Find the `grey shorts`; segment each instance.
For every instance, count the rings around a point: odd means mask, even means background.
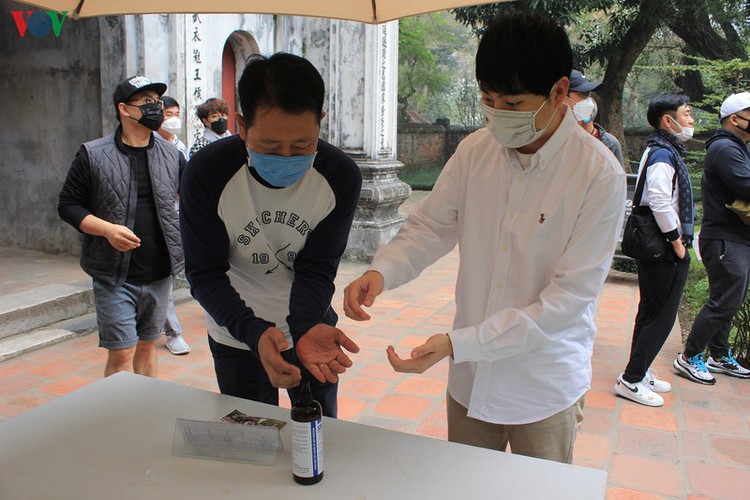
[[[125,283],[118,286],[112,286],[93,280],[94,298],[100,337],[99,346],[108,349],[125,349],[133,347],[140,341],[154,341],[160,338],[166,318],[172,281],[172,276],[161,280],[141,285]]]

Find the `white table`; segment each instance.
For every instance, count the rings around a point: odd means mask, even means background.
[[[0,424],[0,498],[4,500],[27,499],[231,499],[441,499],[603,499],[605,494],[606,472],[508,454],[326,418],[324,422],[324,450],[325,478],[315,486],[300,486],[293,482],[291,471],[290,424],[281,431],[285,451],[278,454],[276,466],[268,466],[179,457],[171,455],[175,418],[215,421],[235,408],[248,414],[290,420],[288,410],[121,372]]]

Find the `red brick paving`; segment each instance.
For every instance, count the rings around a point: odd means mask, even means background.
[[[665,395],[666,405],[662,408],[647,408],[615,396],[612,387],[627,359],[638,296],[637,283],[610,278],[600,296],[596,321],[599,330],[594,348],[592,389],[587,396],[584,420],[576,444],[574,463],[609,471],[607,500],[746,499],[750,495],[750,382],[719,376],[715,387],[697,385],[674,374],[670,364],[681,348],[679,324],[675,328],[653,366],[660,376],[673,384],[673,392]],[[339,416],[343,419],[446,440],[445,397],[448,363],[440,363],[420,376],[394,373],[385,357],[385,346],[392,343],[403,357],[424,338],[450,329],[454,310],[452,297],[459,254],[455,251],[424,272],[415,282],[382,295],[371,310],[373,321],[358,323],[342,317],[339,326],[359,344],[363,351],[351,356],[355,366],[342,376],[339,392]],[[101,378],[107,353],[97,347],[96,334],[70,340],[0,363],[0,421],[11,418]],[[217,391],[210,353],[207,346],[203,312],[194,301],[179,304],[177,310],[192,352],[186,356],[174,357],[160,344],[160,378],[206,390]],[[3,270],[4,293],[11,293],[49,282],[75,284],[86,280],[78,267],[77,257],[55,256],[51,258],[31,252],[0,250],[0,266]],[[365,265],[344,262],[339,273],[334,307],[340,312],[343,287],[364,271]],[[280,405],[289,408],[289,400],[282,391]]]

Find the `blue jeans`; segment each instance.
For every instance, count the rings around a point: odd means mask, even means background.
[[[278,406],[279,402],[279,396],[278,389],[272,386],[268,377],[260,361],[251,351],[227,346],[214,341],[209,334],[208,342],[213,356],[218,385],[221,393],[233,396]],[[304,368],[298,358],[294,348],[281,353],[285,360],[300,367],[302,371],[303,378],[310,380],[313,393],[313,398],[321,404],[323,415],[336,418],[337,414],[337,383],[320,383]],[[299,399],[300,386],[286,390],[293,404]]]
[[[177,336],[182,334],[182,329],[176,314],[174,299],[173,295],[174,293],[174,277],[170,290],[169,297],[166,320],[164,327],[164,331],[167,336]]]

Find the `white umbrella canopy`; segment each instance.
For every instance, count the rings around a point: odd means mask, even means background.
[[[248,13],[307,16],[356,21],[373,24],[378,24],[409,16],[454,8],[510,0],[34,0],[30,1],[19,0],[24,3],[48,10],[62,12],[67,11],[69,17],[78,18],[110,15],[172,13]]]

